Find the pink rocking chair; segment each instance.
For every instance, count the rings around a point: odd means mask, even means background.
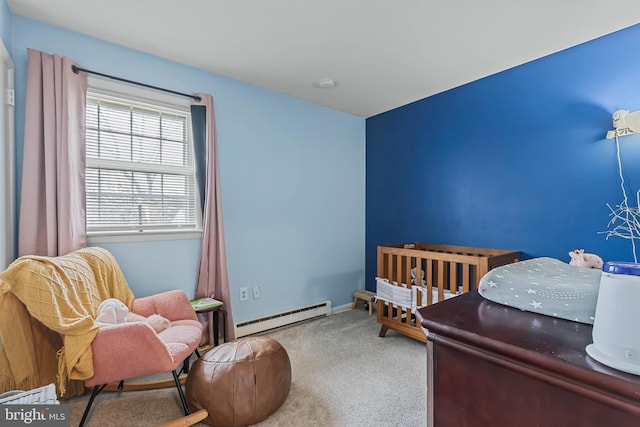
[[[188,298],[183,291],[175,290],[133,300],[132,312],[147,317],[154,314],[159,314],[171,321],[171,327],[157,334],[148,324],[140,322],[123,323],[102,328],[96,336],[92,344],[94,376],[85,381],[85,385],[94,388],[80,423],[80,427],[84,425],[95,397],[110,383],[119,382],[118,390],[135,390],[150,389],[167,386],[166,381],[160,382],[133,383],[125,388],[124,380],[171,371],[186,416],[190,414],[179,376],[182,372],[187,373],[189,368],[189,357],[196,351],[202,335],[202,326],[199,322]]]
[[[82,369],[76,372],[76,378],[82,378],[84,385],[93,389],[80,423],[83,427],[96,396],[111,383],[116,383],[119,390],[146,390],[175,384],[186,417],[190,415],[180,378],[180,373],[188,373],[190,355],[196,351],[202,336],[202,327],[186,294],[180,290],[169,291],[135,300],[115,259],[105,248],[90,247],[81,249],[59,257],[24,256],[18,259],[0,274],[0,298],[6,311],[0,314],[0,326],[4,345],[12,350],[5,372],[13,372],[16,378],[31,378],[35,386],[45,385],[57,379],[65,383],[71,376],[68,369],[75,369],[82,363]],[[170,327],[157,333],[150,325],[143,322],[127,322],[96,328],[94,321],[99,303],[109,298],[117,298],[129,306],[132,312],[146,317],[157,313],[172,322]],[[173,380],[139,383],[128,381],[126,389],[123,381],[164,372],[172,372]],[[27,360],[40,360],[33,355],[39,355],[48,362],[40,368],[35,368],[35,363],[22,363],[20,354],[28,354]],[[66,355],[58,359],[66,362],[55,367],[51,362],[56,362],[56,353]],[[92,352],[81,362],[77,359],[89,354],[88,345]]]

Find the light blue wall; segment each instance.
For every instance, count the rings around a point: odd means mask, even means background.
[[[353,291],[364,287],[365,125],[364,119],[172,62],[18,16],[12,16],[12,50],[16,68],[17,164],[21,166],[28,47],[71,58],[85,68],[187,93],[198,91],[213,94],[215,104],[227,253],[235,321],[241,321],[329,299],[334,306],[349,303]],[[136,295],[141,296],[166,289],[181,288],[192,296],[199,254],[199,240],[101,245],[113,251]],[[262,286],[262,299],[239,302],[239,287]]]
[[[6,0],[0,0],[0,36],[8,50],[11,45],[11,19],[12,15],[8,7]]]
[[[640,24],[627,29],[367,119],[367,199],[366,204],[367,286],[373,289],[376,264],[376,246],[413,241],[519,250],[525,258],[547,256],[569,261],[568,251],[580,248],[600,254],[605,260],[633,260],[630,241],[619,238],[604,239],[609,217],[608,203],[614,206],[622,201],[614,141],[604,139],[607,131],[612,128],[612,113],[619,109],[640,110],[640,57],[639,53]],[[640,135],[631,135],[620,139],[628,193],[637,208],[635,195],[640,186]]]

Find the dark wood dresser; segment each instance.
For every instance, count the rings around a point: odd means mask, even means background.
[[[602,427],[640,426],[640,377],[615,370],[597,362],[586,354],[585,347],[592,342],[592,326],[523,311],[491,302],[474,291],[418,310],[418,317],[428,337],[427,384],[427,417],[429,426],[446,427],[502,427],[581,427],[585,426]]]

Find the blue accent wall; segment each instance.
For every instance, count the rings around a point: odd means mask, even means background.
[[[640,36],[640,24],[626,29],[367,119],[366,130],[366,286],[374,290],[376,267],[376,246],[408,242],[421,242],[520,250],[524,258],[548,256],[569,262],[568,252],[578,248],[601,255],[606,260],[633,260],[630,241],[620,238],[605,239],[609,215],[608,203],[614,206],[622,201],[614,141],[605,139],[606,132],[612,128],[612,113],[617,109],[640,110],[640,57],[637,53]],[[640,187],[640,135],[632,135],[620,139],[627,189],[636,207],[635,193]]]
[[[364,288],[365,144],[365,119],[233,80],[22,17],[14,15],[12,19],[12,53],[16,68],[16,152],[19,182],[21,173],[27,62],[27,47],[68,57],[86,68],[153,85],[187,93],[197,91],[214,95],[219,154],[223,211],[234,320],[242,321],[327,300],[336,306],[350,303],[353,290]],[[180,288],[193,295],[199,258],[200,239],[151,242],[104,244],[117,258],[134,293],[141,296],[168,289]],[[239,302],[239,288],[261,286],[262,298]]]

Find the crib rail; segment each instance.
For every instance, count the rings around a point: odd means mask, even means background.
[[[391,298],[387,299],[377,298],[377,321],[382,324],[380,332],[382,338],[390,328],[421,341],[427,341],[414,313],[419,308],[476,289],[481,278],[492,268],[519,261],[520,253],[515,251],[420,243],[404,244],[378,247],[377,262],[377,278],[384,280],[390,284],[413,290],[413,300],[411,306],[399,304]]]

